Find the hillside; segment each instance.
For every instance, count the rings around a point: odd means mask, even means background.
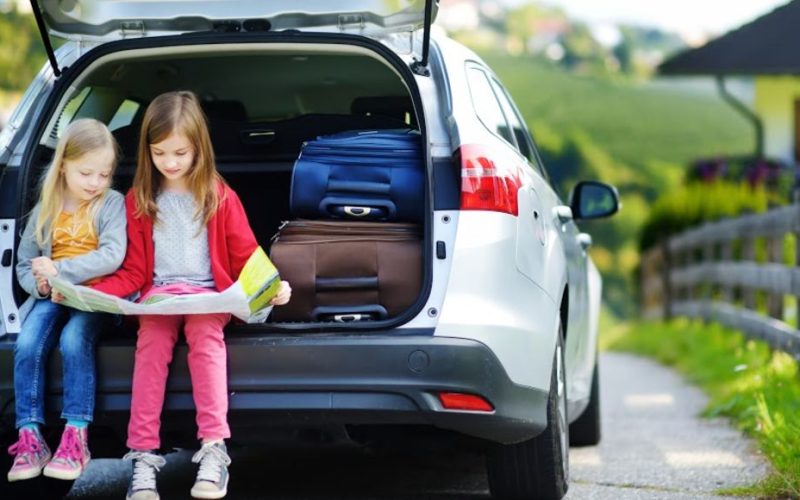
[[[581,131],[619,163],[644,170],[645,175],[660,179],[660,175],[651,171],[651,164],[664,162],[681,166],[698,157],[722,154],[740,154],[750,152],[753,146],[752,132],[747,123],[728,105],[719,99],[711,86],[707,92],[698,91],[696,86],[683,85],[677,79],[671,87],[668,79],[659,84],[638,84],[573,74],[543,61],[528,58],[492,55],[483,57],[509,89],[526,120],[538,136],[538,128],[544,128],[544,135],[564,138]]]

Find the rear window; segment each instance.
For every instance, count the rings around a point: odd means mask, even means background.
[[[485,72],[478,68],[471,67],[467,69],[468,79],[472,102],[476,114],[485,127],[511,144],[515,144],[512,132],[495,95]]]
[[[131,124],[142,106],[138,103],[131,100],[125,100],[119,107],[107,127],[112,131],[113,131]]]

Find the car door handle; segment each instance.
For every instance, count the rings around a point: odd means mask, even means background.
[[[553,215],[558,219],[561,224],[565,224],[573,219],[573,214],[571,208],[568,206],[557,206],[553,208]]]
[[[587,233],[581,233],[577,236],[577,240],[583,250],[586,251],[593,243],[591,235]]]

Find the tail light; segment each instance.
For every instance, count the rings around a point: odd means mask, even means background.
[[[494,407],[483,397],[471,394],[447,392],[438,393],[438,397],[444,409],[453,410],[476,411],[483,412],[490,412],[494,411]]]
[[[522,184],[519,169],[519,160],[509,153],[495,152],[484,145],[461,145],[454,155],[456,163],[461,165],[461,196],[460,209],[465,210],[483,210],[507,213],[515,216],[518,215],[518,191]]]

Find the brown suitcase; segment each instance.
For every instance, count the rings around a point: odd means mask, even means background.
[[[393,317],[403,312],[415,302],[422,284],[422,240],[421,227],[416,224],[377,222],[324,221],[298,220],[285,223],[273,239],[270,256],[283,279],[289,282],[292,288],[292,296],[289,303],[274,309],[272,317],[274,321],[350,321]]]

